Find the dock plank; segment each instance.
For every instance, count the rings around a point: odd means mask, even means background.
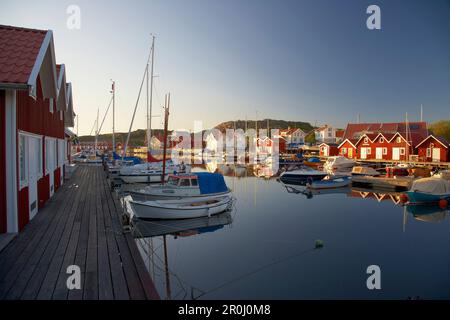
[[[144,272],[145,266],[131,234],[123,231],[121,219],[121,208],[117,196],[111,192],[101,166],[80,165],[74,172],[69,180],[61,187],[17,237],[10,242],[0,253],[0,297],[11,299],[81,299],[89,300],[104,299],[159,299],[149,274]],[[78,265],[81,270],[82,290],[69,290],[65,284],[69,275],[66,272],[68,265]]]

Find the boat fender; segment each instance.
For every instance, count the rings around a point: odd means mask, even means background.
[[[400,197],[400,202],[403,203],[407,203],[409,199],[407,194],[401,194]]]
[[[448,205],[448,201],[445,199],[441,199],[439,202],[439,206],[442,210],[443,209],[447,208]]]

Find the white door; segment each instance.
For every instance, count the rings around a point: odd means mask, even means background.
[[[39,139],[32,137],[27,137],[28,143],[28,180],[29,202],[29,216],[30,220],[36,215],[38,208],[38,199],[37,184],[39,169],[39,145]]]
[[[54,193],[54,172],[56,165],[56,155],[55,144],[55,140],[51,138],[46,138],[46,152],[45,150],[46,158],[46,169],[49,176],[49,190],[50,198]]]
[[[432,159],[433,163],[434,161],[439,162],[440,160],[440,148],[433,148],[432,151]]]
[[[323,152],[324,156],[328,156],[328,147],[323,147]]]
[[[367,148],[363,148],[365,147],[361,148],[361,159],[366,159],[367,157]]]
[[[376,150],[376,159],[383,159],[383,148],[377,147]]]
[[[400,160],[400,148],[393,148],[392,155],[392,160]]]

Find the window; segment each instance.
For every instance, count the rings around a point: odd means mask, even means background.
[[[396,143],[401,143],[401,137],[397,137],[396,139]]]
[[[55,139],[50,138],[46,138],[45,141],[46,170],[46,174],[56,169],[56,160],[57,162],[56,155],[56,144]]]
[[[23,135],[19,135],[19,174],[20,186],[23,186],[27,184],[27,179],[28,175],[27,171],[26,154],[26,137]]]
[[[364,138],[364,143],[367,144],[368,142],[368,138]]]
[[[347,148],[342,148],[342,154],[345,154],[343,155],[347,154]]]
[[[367,152],[367,155],[370,155],[371,153],[371,148],[366,148]]]
[[[382,136],[380,139],[380,143],[384,143],[384,138]]]
[[[426,157],[431,157],[431,148],[427,148],[426,151]]]
[[[191,182],[192,186],[197,186],[198,184],[198,183],[197,179],[192,179]]]
[[[400,148],[400,155],[405,155],[405,148]]]
[[[387,149],[385,146],[383,149],[383,155],[387,155]]]
[[[189,179],[181,179],[180,186],[190,186],[190,182]]]

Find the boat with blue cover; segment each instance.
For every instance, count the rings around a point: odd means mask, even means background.
[[[290,171],[286,171],[281,174],[279,180],[285,183],[297,183],[306,184],[306,182],[321,180],[329,174],[327,172],[315,170],[307,166],[303,166],[299,169]]]
[[[148,186],[139,190],[131,191],[130,194],[133,200],[138,201],[162,200],[179,199],[190,197],[196,198],[205,197],[212,198],[231,194],[231,190],[226,185],[223,175],[218,173],[200,172],[194,172],[196,173],[185,174],[169,175],[168,180],[164,185]]]

